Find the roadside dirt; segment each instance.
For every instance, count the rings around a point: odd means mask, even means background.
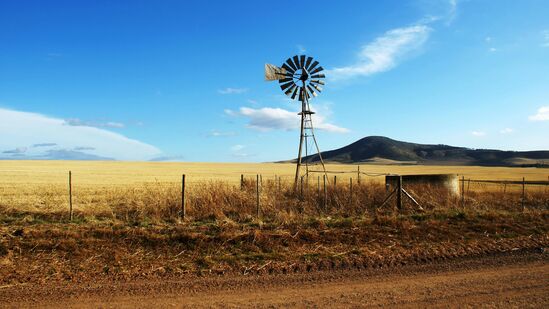
[[[549,308],[549,255],[546,249],[532,250],[523,250],[472,257],[452,259],[416,265],[324,271],[284,274],[206,276],[201,278],[136,280],[121,282],[109,280],[98,280],[83,282],[6,285],[0,287],[0,304],[4,307],[79,307],[83,308],[166,307],[360,307],[378,306],[399,307],[496,307]]]

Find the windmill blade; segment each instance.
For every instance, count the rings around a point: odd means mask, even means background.
[[[307,88],[311,94],[315,97],[317,96],[317,93],[312,89],[310,85],[307,85]]]
[[[290,73],[294,73],[296,71],[289,66],[287,65],[289,64],[284,63],[282,66],[282,68],[286,70],[286,71]]]
[[[322,87],[318,86],[314,84],[311,84],[311,86],[315,88],[319,93],[322,91]]]
[[[307,57],[306,63],[304,67],[307,71],[309,70],[309,66],[311,63],[313,59],[312,57]]]
[[[322,66],[319,67],[314,70],[310,72],[310,74],[314,74],[320,72],[324,70]]]
[[[304,68],[305,66],[305,61],[306,57],[305,55],[301,55],[300,58],[300,64],[301,68]]]
[[[281,86],[280,86],[282,90],[284,90],[291,86],[291,85],[295,85],[295,83],[291,82],[285,84],[281,84]]]
[[[265,80],[269,81],[278,80],[282,78],[283,78],[286,73],[286,69],[278,67],[274,65],[270,64],[265,64]]]
[[[315,84],[325,85],[325,82],[321,80],[311,80],[311,83],[317,83]]]
[[[294,72],[298,69],[294,63],[293,62],[291,58],[288,58],[286,61],[287,64],[292,68]]]
[[[293,93],[291,92],[296,90],[295,89],[298,87],[294,84],[292,86],[285,91],[285,94],[289,96]]]
[[[293,57],[294,62],[297,67],[297,69],[300,69],[301,67],[299,59],[299,58],[297,55]]]
[[[294,91],[291,96],[291,99],[295,99],[297,94],[298,94],[300,88],[301,87],[297,86],[296,87],[294,90]]]
[[[281,79],[279,81],[281,84],[284,83],[288,82],[293,81],[293,78],[289,77]]]
[[[318,61],[314,61],[310,67],[309,66],[308,71],[310,71],[314,69],[319,63]]]
[[[325,78],[325,75],[323,74],[318,74],[311,76],[311,78]]]

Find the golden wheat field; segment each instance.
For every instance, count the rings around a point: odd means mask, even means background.
[[[209,180],[239,183],[241,173],[248,177],[260,174],[265,178],[272,178],[276,175],[292,179],[295,172],[295,165],[287,163],[179,163],[147,162],[87,161],[0,161],[0,184],[4,187],[19,185],[63,184],[67,182],[68,170],[72,171],[73,184],[100,185],[115,185],[151,182],[179,182],[182,174],[186,174],[188,183],[205,181]],[[392,173],[397,174],[432,174],[445,173],[462,175],[466,178],[479,179],[510,180],[520,180],[523,176],[528,180],[548,180],[549,174],[549,169],[533,168],[489,167],[467,166],[376,165],[360,165],[360,171],[365,173],[380,174]],[[359,165],[329,164],[326,167],[328,171],[356,172]],[[341,174],[342,180],[352,177],[357,178],[355,173]],[[379,175],[370,179],[384,180]]]
[[[547,180],[548,169],[524,168],[442,166],[406,166],[360,165],[362,185],[358,186],[358,165],[327,164],[327,171],[347,173],[329,174],[338,177],[338,187],[329,182],[326,193],[321,192],[319,179],[313,177],[301,193],[291,192],[295,165],[272,163],[189,163],[58,161],[0,161],[0,212],[7,214],[66,214],[69,205],[68,190],[68,171],[72,172],[72,199],[75,215],[82,217],[96,216],[130,220],[141,220],[145,218],[169,219],[179,217],[181,206],[181,175],[186,174],[187,210],[192,217],[199,218],[213,217],[217,218],[234,217],[241,219],[255,215],[257,200],[255,182],[257,174],[261,175],[261,212],[276,217],[307,213],[311,215],[326,213],[345,215],[361,214],[367,209],[373,210],[381,204],[387,193],[383,184],[383,174],[414,174],[449,173],[462,175],[467,179],[520,180],[523,176],[528,180]],[[465,191],[486,192],[474,198],[467,193],[467,201],[479,208],[494,207],[513,209],[519,206],[521,186],[483,185],[479,187],[468,183]],[[458,197],[439,193],[428,188],[410,188],[421,203],[432,209],[440,207],[454,207],[459,201]],[[547,186],[527,188],[530,203],[535,207],[543,206],[547,201]],[[245,188],[240,187],[240,176],[245,176]],[[349,187],[351,178],[355,179],[353,188]]]

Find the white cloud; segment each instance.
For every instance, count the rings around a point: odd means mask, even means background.
[[[69,126],[65,120],[34,113],[18,111],[0,108],[0,152],[20,148],[25,148],[32,145],[43,144],[45,140],[52,145],[56,144],[54,148],[48,147],[36,147],[28,148],[24,154],[26,158],[112,158],[122,160],[147,160],[162,153],[159,149],[153,146],[104,129],[87,126]],[[75,151],[84,144],[90,152]]]
[[[537,114],[530,116],[529,119],[531,121],[549,121],[549,106],[543,106],[538,109]]]
[[[300,117],[297,113],[280,108],[274,108],[266,107],[257,109],[246,107],[242,107],[237,111],[228,110],[224,111],[229,115],[234,116],[245,116],[249,121],[247,126],[252,129],[255,129],[260,131],[281,130],[290,130],[299,129],[300,123]],[[313,115],[313,124],[315,129],[318,129],[336,133],[346,133],[350,130],[326,122],[325,118],[317,113]]]
[[[489,48],[490,53],[491,52],[493,52],[497,51],[497,49],[493,47]]]
[[[545,47],[549,47],[549,29],[547,30],[542,31],[543,41],[542,46]]]
[[[332,69],[327,72],[327,77],[335,80],[348,79],[361,76],[366,76],[390,70],[412,52],[419,50],[428,39],[432,29],[425,25],[414,25],[407,27],[399,28],[388,31],[384,34],[362,48],[358,56],[358,61],[351,65]]]
[[[235,136],[236,134],[235,132],[229,131],[225,132],[216,130],[211,130],[208,134],[208,136],[213,137],[226,137]]]
[[[236,145],[235,145],[231,147],[231,151],[236,152],[238,152],[244,149],[246,147],[243,145],[238,145],[240,144]]]
[[[482,131],[472,131],[471,133],[473,136],[480,137],[486,136],[486,133]]]
[[[509,134],[514,132],[515,131],[511,128],[505,128],[499,131],[502,134]]]
[[[485,38],[485,42],[488,43],[490,43],[492,40],[493,39],[489,36]]]
[[[457,12],[458,0],[450,0],[448,1],[449,7],[448,13],[446,19],[447,19],[446,24],[446,25],[450,25],[454,20],[457,14]]]
[[[65,124],[72,126],[84,126],[102,128],[124,128],[125,126],[123,123],[110,121],[105,122],[91,121],[84,121],[77,118],[70,118],[65,120]]]
[[[219,93],[222,94],[241,94],[246,92],[250,89],[246,88],[233,88],[229,87],[227,88],[218,90]]]

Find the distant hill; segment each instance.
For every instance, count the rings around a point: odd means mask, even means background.
[[[484,149],[474,149],[444,145],[434,145],[403,142],[380,136],[370,136],[361,139],[349,145],[338,149],[322,152],[323,159],[328,162],[351,163],[404,164],[443,165],[464,165],[487,166],[526,166],[549,167],[549,151],[507,151]],[[318,161],[318,155],[303,158],[309,162]]]

